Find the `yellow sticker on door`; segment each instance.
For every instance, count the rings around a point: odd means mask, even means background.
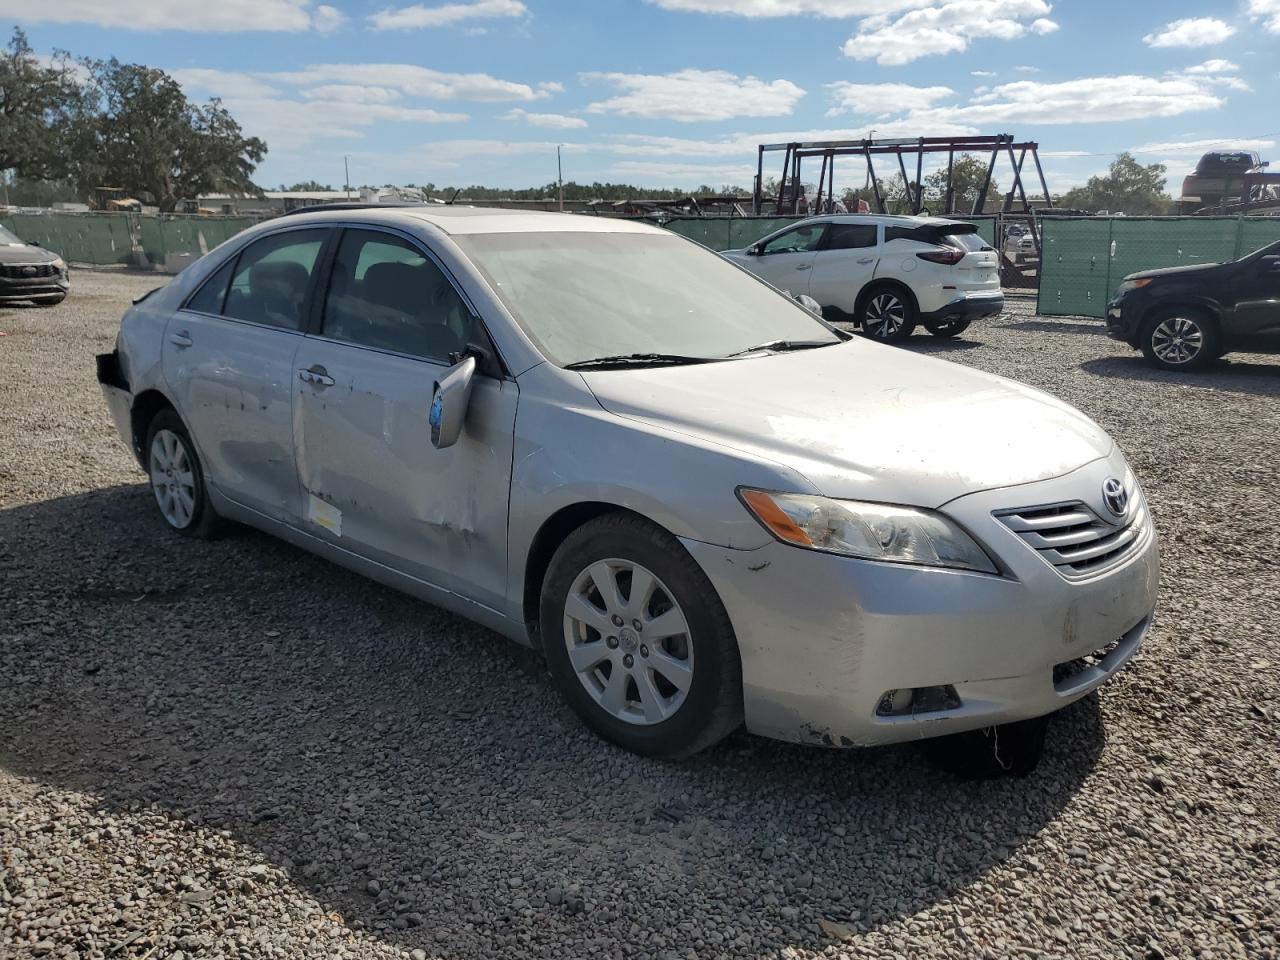
[[[342,512],[334,506],[312,494],[308,494],[308,520],[328,530],[336,536],[341,537]]]

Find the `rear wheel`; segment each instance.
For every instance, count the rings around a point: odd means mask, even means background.
[[[1201,368],[1221,355],[1221,345],[1216,323],[1201,311],[1191,308],[1181,308],[1165,311],[1153,317],[1144,325],[1140,346],[1148,362],[1159,368],[1173,370],[1193,370]]]
[[[944,338],[953,338],[958,336],[970,326],[971,320],[967,318],[959,318],[950,320],[934,321],[928,321],[923,324],[932,335]]]
[[[859,309],[859,319],[864,335],[881,342],[892,343],[901,342],[911,335],[915,326],[915,308],[909,297],[896,288],[879,287],[872,290],[865,298]]]
[[[729,618],[707,577],[674,537],[643,518],[618,512],[600,517],[575,530],[556,551],[545,578],[540,603],[540,628],[549,669],[565,699],[591,728],[607,739],[639,754],[667,758],[683,758],[714,744],[738,726],[742,717],[741,667]]]
[[[189,434],[179,415],[170,408],[158,412],[149,425],[146,442],[147,466],[154,500],[163,519],[170,528],[181,535],[202,539],[212,538],[221,531],[221,521],[209,502],[201,466]]]

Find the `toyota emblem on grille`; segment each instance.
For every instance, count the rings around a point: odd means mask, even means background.
[[[1108,510],[1117,517],[1123,517],[1127,511],[1129,495],[1121,481],[1115,478],[1108,478],[1103,484],[1102,490],[1103,500]]]

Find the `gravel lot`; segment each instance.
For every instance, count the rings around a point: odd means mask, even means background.
[[[568,713],[535,660],[493,634],[248,530],[214,543],[188,542],[163,531],[139,472],[111,427],[92,372],[93,353],[109,349],[126,302],[158,281],[133,274],[78,272],[72,298],[56,309],[0,308],[0,353],[0,957],[695,957],[1280,957],[1280,641],[1276,640],[1280,359],[1235,356],[1200,376],[1178,378],[1149,371],[1136,355],[1102,337],[1097,322],[1035,318],[1025,302],[949,344],[918,335],[910,346],[1048,388],[1091,414],[1122,443],[1147,490],[1165,550],[1162,607],[1142,657],[1114,683],[1056,717],[1043,765],[1028,779],[959,783],[910,747],[844,752],[780,745],[741,734],[679,766],[638,759],[596,740]]]

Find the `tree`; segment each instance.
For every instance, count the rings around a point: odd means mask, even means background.
[[[266,154],[266,144],[258,138],[245,138],[238,124],[217,98],[203,105],[190,104],[178,83],[161,70],[114,60],[83,61],[91,76],[89,96],[93,109],[85,121],[84,143],[77,152],[75,180],[84,193],[101,184],[123,187],[129,195],[148,197],[165,212],[173,211],[180,199],[194,199],[201,194],[217,192],[261,194],[251,178],[254,170]]]
[[[35,55],[23,31],[15,28],[9,43],[0,53],[0,171],[13,170],[21,177],[39,179],[60,177],[66,173],[74,122],[82,104],[82,90],[76,67],[69,54],[59,51],[45,64]]]
[[[972,213],[987,174],[990,159],[971,154],[962,154],[955,158],[952,168],[952,206],[950,210],[945,209],[947,182],[947,168],[943,167],[922,179],[926,205],[935,213]],[[988,187],[983,208],[975,212],[991,211],[1002,206],[1004,199],[994,175]]]
[[[1166,167],[1158,163],[1146,165],[1139,164],[1129,152],[1123,152],[1112,162],[1106,175],[1090,177],[1084,186],[1073,188],[1058,198],[1057,203],[1063,207],[1093,211],[1104,210],[1134,215],[1170,213],[1175,202],[1165,193]]]
[[[287,188],[282,185],[280,190],[290,192],[333,192],[333,186],[326,184],[322,184],[314,180],[310,180],[297,183]]]

